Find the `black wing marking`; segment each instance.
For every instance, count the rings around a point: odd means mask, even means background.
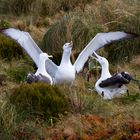
[[[113,77],[107,78],[107,79],[102,81],[99,85],[99,86],[103,88],[104,87],[112,86],[117,85],[120,87],[121,87],[121,85],[125,84],[129,84],[129,83],[132,79],[131,75],[126,72],[120,72],[122,73],[117,73],[112,76]]]
[[[27,76],[27,81],[26,79],[27,83],[29,83],[30,84],[34,82],[35,83],[39,81],[38,77],[34,74],[33,73],[29,73]]]
[[[30,73],[29,75],[28,73],[27,79],[27,83],[31,84],[32,83],[36,83],[40,81],[50,84],[51,84],[51,81],[45,76],[40,73],[40,74],[36,76],[35,74]]]

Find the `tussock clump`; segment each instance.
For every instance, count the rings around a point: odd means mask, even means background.
[[[59,117],[59,114],[65,114],[68,109],[68,102],[64,95],[61,92],[58,87],[54,86],[47,85],[46,83],[34,83],[30,85],[28,84],[23,84],[13,90],[13,92],[10,98],[10,101],[14,104],[15,104],[18,111],[22,113],[23,112],[27,112],[27,114],[34,115],[38,116],[45,119],[49,119],[55,117]]]
[[[42,48],[45,52],[47,49],[48,53],[60,52],[62,49],[63,43],[64,45],[66,38],[66,22],[62,20],[62,21],[59,22],[54,25],[48,30],[43,39]]]
[[[74,49],[76,50],[80,50],[85,47],[84,46],[87,40],[87,35],[89,31],[89,30],[83,22],[79,20],[73,20],[69,18],[65,17],[61,21],[51,27],[45,35],[44,37],[42,46],[43,50],[46,50],[50,52],[50,53],[59,52],[62,50],[62,46],[68,41],[70,41],[72,40],[74,44]]]
[[[8,38],[7,38],[4,36],[0,34],[0,58],[9,60],[10,61],[14,58],[18,59],[22,57],[23,55],[23,51],[21,47],[19,47],[19,45],[14,41]]]
[[[60,21],[54,25],[48,30],[43,39],[42,44],[42,48],[45,52],[46,51],[54,56],[54,60],[58,61],[61,58],[62,54],[62,48],[64,44],[64,43],[68,42],[72,40],[74,45],[72,49],[79,53],[81,50],[85,45],[87,41],[87,35],[89,31],[89,30],[83,22],[79,20],[73,20],[70,18],[69,18],[66,16]],[[58,58],[59,56],[60,58]]]

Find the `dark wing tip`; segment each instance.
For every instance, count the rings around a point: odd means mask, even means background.
[[[4,30],[6,29],[0,29],[0,33],[3,34],[4,34]]]
[[[9,38],[13,40],[10,36],[5,33],[5,31],[9,28],[3,28],[1,29],[0,30],[0,34],[4,35],[4,36]]]
[[[7,33],[5,31],[10,28],[2,28],[1,30],[0,28],[0,33],[3,35],[12,39],[8,34],[7,36]]]
[[[124,32],[128,35],[125,36],[128,38],[135,38],[140,36],[139,34],[128,32]]]
[[[5,27],[4,28],[0,28],[0,33],[4,33],[5,30],[9,28]]]

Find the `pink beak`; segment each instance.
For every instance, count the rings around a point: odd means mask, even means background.
[[[69,44],[69,47],[73,47],[73,43],[72,40]]]

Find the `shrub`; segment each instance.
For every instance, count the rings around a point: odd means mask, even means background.
[[[18,83],[20,83],[22,80],[22,82],[26,81],[28,73],[31,72],[35,71],[33,70],[33,66],[29,64],[25,64],[25,61],[24,63],[18,62],[16,62],[16,65],[11,67],[11,68],[7,70],[8,75],[15,81]]]
[[[7,38],[4,36],[0,34],[0,58],[9,60],[10,61],[14,58],[18,59],[22,57],[23,55],[23,51],[21,47],[19,47],[19,45],[14,41],[8,38]]]
[[[16,88],[14,88],[12,94],[10,98],[11,102],[16,105],[17,110],[20,112],[25,112],[28,114],[35,115],[45,119],[47,118],[48,119],[55,117],[59,117],[59,114],[65,114],[66,111],[68,111],[68,102],[66,99],[64,94],[62,93],[61,92],[58,87],[54,86],[47,85],[46,83],[34,83],[32,84],[23,84]]]

